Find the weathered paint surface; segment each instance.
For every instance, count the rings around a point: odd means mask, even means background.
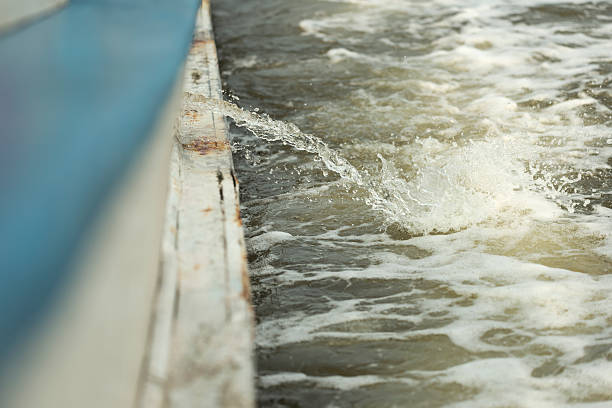
[[[251,309],[246,256],[239,206],[237,181],[234,175],[226,122],[221,115],[208,111],[202,102],[205,98],[222,98],[215,46],[212,35],[208,3],[204,2],[200,11],[192,48],[185,66],[184,108],[177,129],[177,141],[173,150],[161,274],[148,358],[144,368],[138,405],[143,408],[170,407],[254,407],[254,395],[252,350],[253,338],[253,313]]]

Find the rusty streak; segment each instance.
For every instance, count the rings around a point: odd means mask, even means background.
[[[246,300],[249,305],[251,304],[251,300],[250,285],[249,278],[246,265],[247,261],[246,256],[243,252],[243,261],[241,269],[242,287],[241,297]]]
[[[242,226],[242,221],[241,217],[240,208],[237,204],[236,206],[235,217],[235,222],[240,226]]]
[[[229,143],[226,141],[217,141],[203,140],[199,139],[188,143],[182,144],[183,149],[191,151],[197,152],[201,155],[205,155],[212,151],[221,151],[229,149]]]
[[[214,40],[212,39],[196,39],[192,42],[191,49],[191,53],[196,53],[197,55],[199,49],[208,47],[211,44],[215,45],[214,44]]]

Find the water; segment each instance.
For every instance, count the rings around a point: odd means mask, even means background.
[[[228,103],[212,107],[236,118],[232,135],[239,178],[257,320],[258,401],[261,407],[602,407],[612,406],[612,259],[610,241],[612,209],[612,4],[606,2],[503,1],[499,0],[371,1],[228,0],[212,4],[225,90],[239,105],[271,116],[245,112]]]

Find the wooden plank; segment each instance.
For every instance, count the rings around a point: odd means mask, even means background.
[[[250,303],[245,246],[239,208],[238,185],[234,173],[226,123],[221,115],[210,112],[201,101],[206,98],[222,98],[221,85],[207,2],[203,2],[199,14],[192,48],[186,63],[184,108],[177,131],[177,142],[173,152],[167,221],[163,249],[162,272],[150,347],[139,403],[141,407],[254,407],[254,367],[252,355],[253,335],[253,314]]]

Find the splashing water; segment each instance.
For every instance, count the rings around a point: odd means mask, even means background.
[[[214,4],[219,11],[215,25],[224,87],[242,102],[287,119],[324,142],[300,134],[298,130],[225,104],[211,108],[238,119],[238,124],[255,129],[257,136],[291,144],[287,137],[314,154],[331,149],[352,168],[343,178],[322,176],[313,163],[325,160],[259,141],[245,129],[229,129],[238,146],[235,163],[240,180],[251,280],[257,318],[258,402],[261,407],[291,407],[542,408],[608,407],[612,400],[612,298],[612,140],[610,35],[612,26],[610,2],[537,0],[324,1],[268,0],[253,2],[227,0]]]
[[[527,212],[554,213],[559,212],[543,196],[571,212],[575,204],[567,199],[564,189],[581,178],[573,180],[565,178],[562,186],[556,186],[554,175],[535,164],[529,164],[543,151],[521,139],[508,137],[475,141],[469,140],[467,144],[450,149],[433,138],[417,139],[412,151],[406,152],[415,170],[409,179],[403,170],[399,169],[378,153],[381,164],[379,173],[371,174],[366,170],[360,171],[339,153],[318,137],[301,131],[295,124],[272,119],[267,115],[245,110],[230,102],[189,95],[192,102],[203,104],[203,108],[232,118],[237,126],[245,128],[261,139],[272,142],[281,142],[298,150],[305,151],[316,155],[328,169],[336,173],[344,180],[366,191],[365,203],[383,215],[383,227],[394,224],[411,234],[427,234],[433,232],[453,232],[505,213],[508,217]]]
[[[203,103],[206,109],[232,118],[237,126],[246,128],[259,138],[269,141],[280,141],[299,150],[315,154],[320,158],[328,169],[336,173],[344,179],[361,186],[365,183],[359,171],[337,152],[329,147],[324,141],[317,137],[303,132],[294,124],[271,119],[268,115],[247,111],[227,101],[198,97],[191,95],[190,100]]]

